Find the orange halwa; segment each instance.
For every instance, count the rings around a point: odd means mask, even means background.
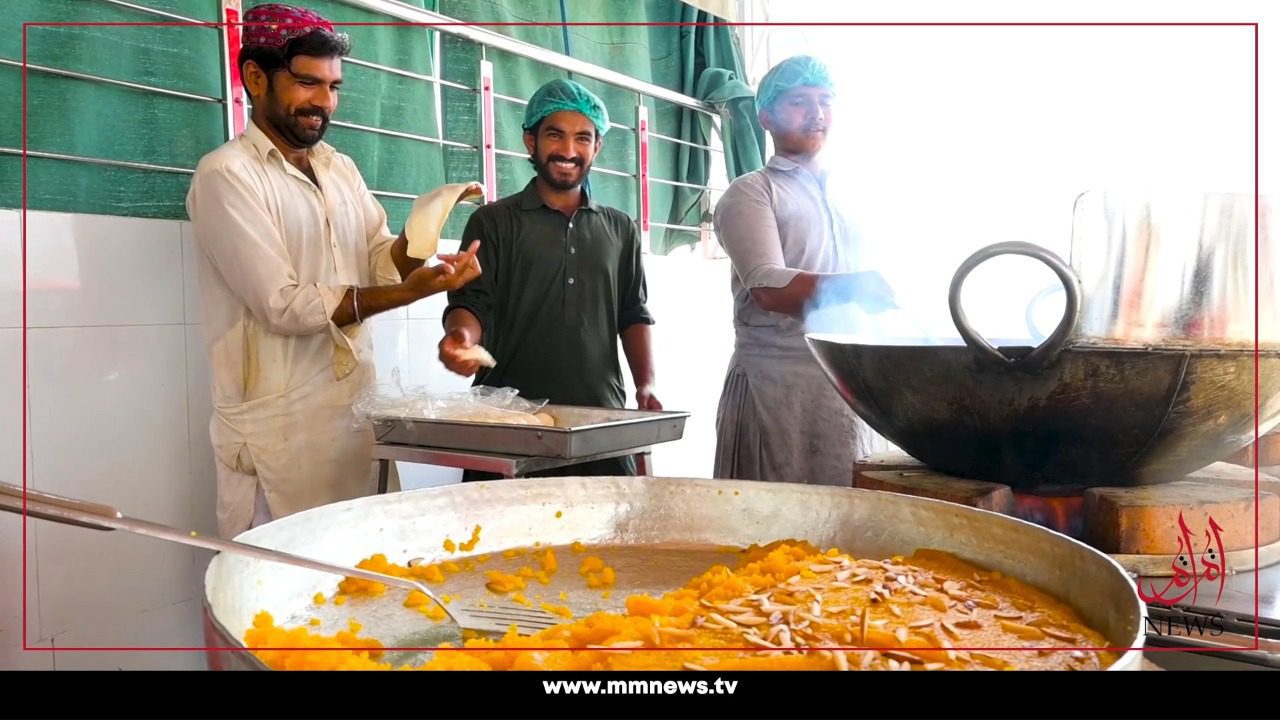
[[[499,639],[471,638],[462,643],[466,651],[439,652],[420,669],[692,669],[879,669],[902,670],[983,669],[1103,669],[1118,659],[1116,653],[1083,649],[1107,646],[1106,640],[1055,598],[1000,573],[983,571],[943,551],[921,550],[907,558],[854,558],[834,548],[824,552],[802,541],[748,547],[734,567],[718,563],[677,590],[659,596],[633,595],[627,599],[625,613],[599,612],[522,638],[511,631]],[[320,638],[304,628],[285,630],[269,624],[269,616],[246,635],[246,642],[270,667],[362,667],[378,664],[368,645],[357,645],[352,633]],[[350,651],[305,652],[300,660],[272,647],[351,647]],[[587,557],[579,570],[584,576],[600,576],[607,568],[599,558]]]

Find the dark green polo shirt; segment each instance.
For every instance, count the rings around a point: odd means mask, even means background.
[[[449,293],[448,309],[465,308],[474,313],[484,327],[481,343],[496,359],[496,368],[480,368],[474,384],[518,389],[522,397],[562,404],[625,408],[626,396],[619,356],[618,334],[635,323],[654,323],[646,307],[647,290],[637,225],[626,213],[588,200],[571,218],[543,203],[532,180],[523,191],[476,209],[463,231],[463,247],[478,238],[482,275],[457,292]]]

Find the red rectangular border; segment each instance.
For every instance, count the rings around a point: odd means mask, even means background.
[[[1259,195],[1259,24],[1242,22],[833,22],[829,23],[609,22],[504,22],[470,23],[450,23],[486,27],[519,26],[663,26],[866,27],[1093,27],[1106,26],[1139,27],[1252,27],[1254,39],[1254,161],[1255,305],[1255,443],[1259,440],[1260,405],[1259,286],[1260,272],[1258,265],[1260,200]],[[22,380],[23,488],[27,488],[28,462],[27,404],[28,400],[27,249],[28,27],[129,27],[152,26],[197,27],[242,27],[246,23],[208,22],[22,22],[22,204],[21,208],[22,276]],[[1254,645],[1252,651],[1260,648],[1259,546],[1260,500],[1260,460],[1255,456],[1255,558]],[[215,651],[248,652],[244,647],[205,647],[62,647],[56,651]],[[1119,652],[1138,650],[1144,652],[1225,652],[1216,648],[953,648],[961,650],[1046,650],[1061,651],[1084,650]],[[29,647],[27,632],[27,521],[24,496],[22,562],[23,650],[55,652],[54,648]],[[334,26],[386,26],[437,27],[439,23],[388,22],[337,22]],[[463,648],[405,648],[389,647],[384,650],[468,650]],[[645,651],[678,650],[682,648],[646,648]],[[312,648],[272,648],[283,650],[316,650]],[[719,648],[723,650],[761,650],[752,648]],[[823,648],[845,650],[862,650],[871,648]]]

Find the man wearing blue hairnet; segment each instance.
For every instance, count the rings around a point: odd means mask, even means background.
[[[871,315],[895,306],[890,289],[877,272],[859,272],[860,259],[850,225],[828,194],[828,174],[820,158],[833,122],[833,83],[826,67],[816,58],[795,55],[772,68],[761,81],[757,94],[757,111],[762,127],[772,135],[775,153],[763,168],[735,179],[716,206],[714,221],[718,238],[733,263],[731,285],[734,298],[735,349],[728,368],[718,410],[714,477],[851,486],[856,456],[887,448],[887,444],[853,413],[828,380],[805,344],[806,318],[821,306],[851,313],[854,306]]]
[[[439,360],[454,373],[474,377],[477,385],[516,388],[523,397],[559,404],[616,408],[626,407],[626,395],[617,349],[619,337],[636,387],[636,402],[639,409],[662,410],[655,394],[649,326],[654,322],[646,306],[647,292],[638,227],[626,213],[597,203],[584,184],[610,124],[604,103],[579,83],[558,79],[541,87],[528,102],[523,122],[524,142],[537,175],[520,192],[478,209],[470,218],[462,237],[481,241],[478,259],[485,273],[460,292],[450,293],[444,320],[446,334],[439,344]],[[576,465],[545,473],[559,475],[634,475],[634,459],[626,457]],[[482,368],[465,350],[479,344],[489,351],[497,365]],[[469,472],[463,480],[493,477]]]

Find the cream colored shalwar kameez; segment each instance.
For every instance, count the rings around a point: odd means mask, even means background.
[[[377,484],[372,462],[373,430],[357,423],[351,406],[358,393],[375,377],[370,331],[359,324],[339,329],[330,317],[350,287],[395,284],[401,280],[389,250],[396,237],[388,231],[386,213],[371,194],[353,161],[322,141],[308,152],[319,186],[285,160],[269,139],[252,121],[244,133],[201,159],[186,200],[197,250],[202,319],[212,381],[213,416],[209,428],[217,466],[219,532],[232,538],[263,519],[261,511],[255,519],[255,495],[261,494],[274,518],[322,505],[375,493]]]

